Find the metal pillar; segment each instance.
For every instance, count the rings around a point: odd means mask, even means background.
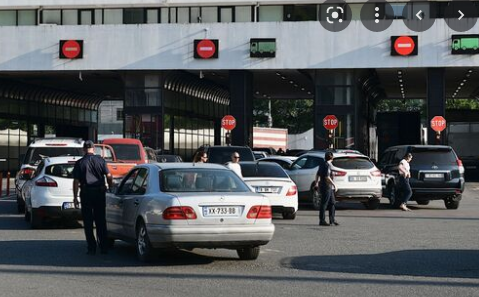
[[[232,137],[232,145],[241,145],[239,146],[247,145],[251,147],[253,146],[252,135],[253,137],[253,122],[252,118],[253,112],[253,106],[252,102],[253,94],[253,76],[250,72],[242,70],[231,70],[229,73],[230,99],[230,114],[236,118],[236,125],[235,129],[231,131]]]

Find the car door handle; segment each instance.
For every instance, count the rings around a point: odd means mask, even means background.
[[[134,202],[134,205],[137,206],[139,205],[139,201],[137,198]]]

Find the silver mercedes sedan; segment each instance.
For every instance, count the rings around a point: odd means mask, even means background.
[[[106,204],[106,216],[109,240],[112,244],[116,238],[135,244],[138,258],[142,261],[151,260],[156,249],[167,248],[191,249],[196,248],[217,248],[236,249],[241,260],[253,260],[258,257],[261,245],[265,245],[272,239],[275,228],[272,222],[272,213],[269,199],[260,194],[254,193],[234,172],[221,165],[193,163],[159,163],[139,165],[132,169],[112,193],[107,193]]]

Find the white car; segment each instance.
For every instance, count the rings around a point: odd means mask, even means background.
[[[150,261],[156,248],[218,248],[235,249],[242,260],[252,260],[258,257],[261,245],[266,245],[272,238],[275,230],[272,220],[271,206],[268,198],[254,192],[232,171],[222,165],[195,163],[158,163],[139,165],[132,169],[113,193],[107,193],[106,206],[106,217],[109,241],[113,243],[116,238],[135,243],[138,258],[142,261]]]
[[[81,209],[76,209],[73,203],[73,170],[75,163],[83,156],[68,157],[59,157],[47,158],[41,161],[32,178],[26,182],[22,189],[22,194],[25,199],[25,219],[30,222],[31,227],[34,229],[42,227],[43,221],[47,219],[65,217],[75,219],[81,219]]]
[[[22,164],[15,178],[15,184],[17,199],[17,204],[18,212],[20,213],[24,212],[25,202],[22,198],[21,191],[26,180],[30,179],[37,168],[38,164],[44,159],[49,157],[66,156],[76,156],[83,155],[83,140],[76,138],[40,138],[34,140],[29,146],[25,155],[21,159]]]
[[[335,196],[338,201],[358,201],[363,202],[368,209],[376,209],[379,205],[382,194],[381,177],[381,172],[368,157],[359,153],[351,152],[343,152],[337,153],[333,151],[333,160],[331,168],[334,176],[333,179],[338,188]],[[312,201],[314,208],[319,209],[319,198],[316,191],[313,190],[314,182],[316,174],[320,165],[324,163],[324,159],[326,151],[311,151],[301,156],[292,164],[291,169],[287,171],[291,178],[298,187],[299,197],[307,201]]]
[[[295,184],[279,164],[259,160],[254,162],[240,162],[243,178],[246,183],[258,193],[262,194],[269,198],[272,207],[273,213],[281,213],[284,219],[295,219],[298,208],[298,197],[297,188]]]

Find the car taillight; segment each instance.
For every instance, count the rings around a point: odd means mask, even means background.
[[[166,209],[163,213],[163,219],[168,220],[178,220],[193,219],[197,219],[197,216],[193,208],[187,206],[184,206],[180,207],[170,207]]]
[[[458,166],[463,166],[463,164],[462,160],[458,159],[456,161]]]
[[[464,168],[462,160],[461,161],[458,157],[456,160],[456,161],[459,168],[459,170],[460,174],[464,174],[465,170],[465,168]]]
[[[339,171],[333,170],[332,171],[333,176],[344,176],[348,173],[344,171]]]
[[[58,187],[58,186],[55,180],[52,179],[47,177],[43,177],[35,182],[36,187],[37,186],[44,187]]]
[[[294,185],[289,188],[287,194],[286,192],[286,196],[291,196],[296,195],[297,191],[297,187],[298,186]]]
[[[271,219],[272,217],[272,213],[271,206],[257,205],[251,207],[247,215],[247,218],[250,219]]]
[[[381,171],[377,169],[370,172],[370,174],[374,177],[381,177]]]

